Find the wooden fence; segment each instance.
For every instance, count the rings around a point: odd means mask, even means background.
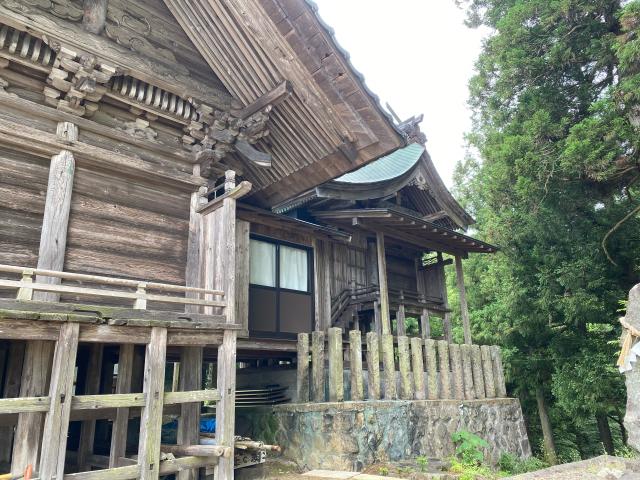
[[[317,330],[311,334],[298,334],[297,397],[299,402],[329,402],[375,400],[401,400],[446,399],[466,400],[507,397],[500,348],[496,346],[460,345],[441,340],[424,339],[416,337],[398,336],[396,344],[393,335],[381,335],[368,331],[364,344],[361,332],[357,330],[350,330],[345,348],[342,328],[330,328],[327,333]],[[348,361],[349,389],[345,388],[345,367]],[[366,382],[362,364],[366,364]],[[348,399],[345,391],[351,391]]]
[[[241,326],[226,322],[226,302],[222,291],[54,271],[0,265],[0,272],[20,274],[21,280],[0,280],[0,286],[17,289],[16,300],[0,300],[0,339],[26,340],[25,363],[22,368],[20,355],[15,356],[18,388],[15,398],[0,398],[0,420],[6,425],[16,425],[16,429],[3,430],[3,435],[13,435],[12,473],[17,476],[30,464],[39,480],[156,479],[160,476],[231,462],[234,447],[235,373],[236,332]],[[102,350],[105,343],[120,344],[115,394],[98,394]],[[202,367],[202,347],[204,345],[218,344],[218,389],[201,391],[201,385],[193,380]],[[213,446],[199,446],[199,402],[217,401],[217,436],[220,444]],[[106,297],[121,304],[130,301],[133,309],[58,303],[56,298],[33,302],[34,292]],[[191,437],[192,441],[179,441],[180,445],[160,445],[163,408],[172,405],[180,408],[182,439]],[[179,379],[182,391],[164,391],[167,345],[182,347],[181,360],[184,378]],[[92,451],[97,418],[113,418],[110,456],[101,458]],[[74,391],[74,375],[80,341],[92,344],[85,388],[87,394],[76,395]],[[76,473],[65,473],[65,464],[69,465],[66,447],[70,421],[82,419],[79,450],[75,454]],[[139,447],[136,458],[127,458],[125,450],[129,418],[137,408],[140,413]],[[142,393],[131,393],[135,343],[146,345]],[[147,310],[147,300],[196,307],[196,314]],[[52,283],[59,280],[87,282],[100,288]],[[225,468],[217,472],[220,480],[234,478]],[[170,292],[175,296],[151,294],[148,289]],[[90,471],[91,466],[102,466],[108,469]],[[177,458],[165,458],[166,453],[174,454]],[[226,365],[232,365],[233,371],[227,372]]]

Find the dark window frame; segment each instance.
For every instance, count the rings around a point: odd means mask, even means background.
[[[275,292],[276,296],[275,306],[276,312],[276,324],[275,331],[263,331],[251,330],[251,325],[249,325],[250,335],[255,337],[268,338],[291,339],[297,338],[297,333],[281,332],[280,303],[281,292],[286,293],[290,293],[309,296],[311,308],[310,317],[309,332],[313,331],[315,311],[314,278],[314,265],[313,248],[308,246],[257,234],[250,234],[250,240],[255,240],[273,244],[275,247],[275,287],[256,284],[251,283],[249,277],[249,296],[252,289],[258,289]],[[280,246],[286,246],[306,251],[307,255],[307,291],[284,288],[280,287]],[[251,319],[251,311],[249,311],[249,319]]]

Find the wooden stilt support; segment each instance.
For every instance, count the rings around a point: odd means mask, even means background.
[[[368,382],[368,398],[371,400],[380,400],[380,368],[379,347],[380,343],[378,334],[374,332],[369,332],[366,334],[367,352],[366,356],[367,360]]]
[[[305,403],[309,401],[309,339],[309,334],[305,333],[298,333],[297,354],[297,384],[296,401],[300,403]]]
[[[203,347],[183,347],[181,353],[178,384],[178,390],[182,392],[193,391],[202,389],[202,373],[203,351]],[[177,445],[198,445],[200,440],[200,402],[188,403],[181,404],[181,412],[178,422]],[[196,480],[198,476],[197,470],[190,469],[179,472],[177,475],[178,480]]]
[[[217,376],[218,388],[221,398],[216,407],[216,433],[217,445],[231,448],[231,458],[221,458],[216,468],[216,480],[231,480],[235,477],[233,472],[234,466],[233,454],[235,431],[235,402],[236,380],[236,331],[226,330],[224,334],[222,345],[218,348],[218,372]]]
[[[113,423],[112,430],[112,436],[109,460],[109,468],[121,467],[119,459],[125,457],[129,415],[129,408],[123,407],[116,410],[116,417]],[[134,345],[130,344],[122,344],[120,348],[118,360],[118,372],[116,384],[116,394],[123,394],[132,392],[132,379],[134,359]]]
[[[460,298],[460,303],[464,337],[464,344],[472,344],[471,330],[466,295],[466,291],[464,281],[464,276],[462,264],[462,260],[460,256],[455,256],[456,280]]]
[[[342,337],[342,328],[329,328],[328,333],[329,373],[329,402],[339,402],[344,401],[344,387]]]
[[[164,379],[166,359],[167,328],[153,327],[151,331],[151,337],[146,349],[144,373],[144,381],[145,405],[142,412],[138,456],[138,463],[140,467],[140,480],[156,480],[159,475],[161,428],[162,424],[162,414],[164,394]]]
[[[385,243],[384,234],[380,232],[376,232],[377,252],[377,258],[380,300],[381,329],[382,335],[391,334],[391,329],[389,311],[388,286],[387,281],[387,274],[385,248]]]
[[[422,400],[426,398],[425,384],[424,379],[425,375],[424,372],[423,349],[423,339],[416,337],[412,337],[410,341],[411,349],[411,366],[413,373],[413,378],[415,389],[414,398],[417,400]]]
[[[86,375],[84,394],[94,395],[99,393],[104,344],[94,344],[90,346],[89,360]],[[93,446],[94,442],[96,421],[93,420],[82,421],[77,461],[78,469],[80,471],[90,470],[90,466],[88,462],[88,458],[93,452]]]
[[[364,399],[364,390],[362,364],[362,341],[361,332],[358,330],[353,330],[349,332],[350,350],[350,365],[351,387],[351,401],[360,401]]]
[[[5,370],[6,374],[3,380],[4,384],[4,391],[3,389],[4,398],[14,398],[19,396],[20,392],[20,379],[21,379],[25,350],[25,342],[19,341],[12,341],[8,347]],[[2,426],[0,429],[0,462],[9,464],[11,461],[11,456],[14,430],[13,426]]]
[[[79,334],[79,323],[64,323],[60,328],[60,334],[55,349],[51,377],[49,410],[46,416],[43,434],[42,451],[40,460],[39,479],[48,480],[54,477],[63,478],[68,427],[71,409],[71,400],[73,393],[73,385]]]

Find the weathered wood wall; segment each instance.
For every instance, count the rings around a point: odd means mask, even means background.
[[[331,243],[330,256],[329,260],[331,281],[331,295],[333,299],[344,290],[351,288],[354,281],[356,288],[368,286],[366,272],[366,236],[353,234],[351,244],[339,243]]]

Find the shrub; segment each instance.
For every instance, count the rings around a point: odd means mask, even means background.
[[[482,449],[489,447],[489,444],[482,438],[472,433],[465,430],[461,430],[452,434],[452,440],[456,446],[456,456],[464,465],[473,466],[478,466],[482,464],[484,460],[484,453]]]

